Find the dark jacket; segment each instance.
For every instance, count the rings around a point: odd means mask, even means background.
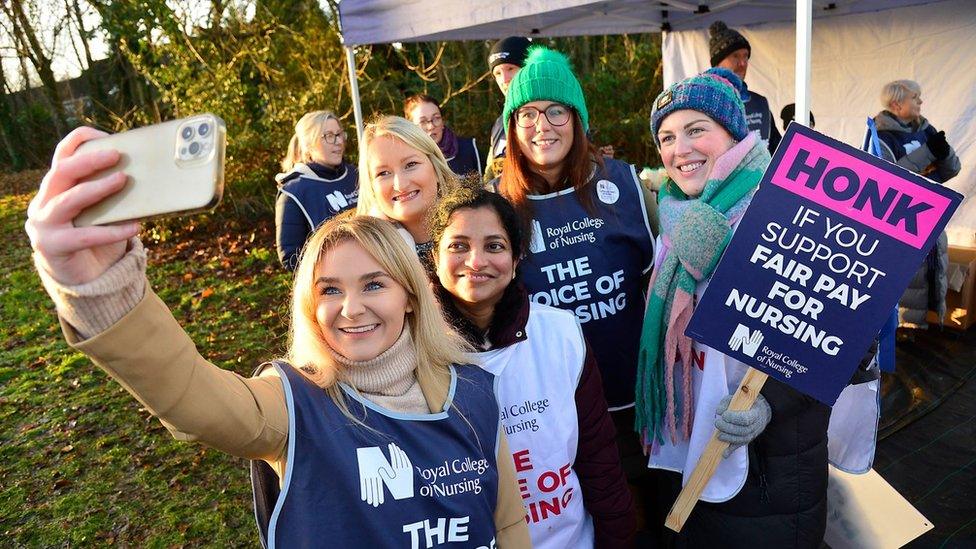
[[[297,163],[291,171],[276,175],[278,187],[275,212],[276,228],[276,244],[279,260],[289,270],[295,270],[306,240],[318,226],[338,213],[356,206],[358,199],[358,175],[356,167],[345,162],[336,169],[312,163],[308,164]]]
[[[475,139],[470,137],[462,137],[458,136],[458,149],[456,155],[449,158],[446,158],[448,165],[455,174],[463,176],[474,172],[481,178],[483,171],[482,163]]]
[[[615,440],[616,431],[608,412],[599,369],[588,345],[586,358],[575,396],[579,429],[579,436],[576,459],[573,467],[581,483],[584,506],[593,519],[596,548],[631,547],[636,526],[636,517],[634,503],[626,484]],[[496,307],[487,333],[483,333],[463,316],[454,304],[452,297],[442,286],[437,285],[438,296],[447,319],[466,340],[478,350],[488,350],[506,347],[526,339],[525,327],[529,317],[530,302],[524,287],[516,281],[509,285]]]
[[[761,139],[767,143],[768,149],[771,155],[774,153],[782,137],[774,121],[774,119],[769,107],[768,100],[762,95],[752,91],[748,91],[749,98],[744,101],[747,122],[749,131],[758,131]]]
[[[949,155],[944,160],[937,160],[926,144],[927,138],[938,132],[923,116],[917,124],[907,125],[903,124],[890,112],[882,111],[874,117],[882,147],[882,154],[885,159],[918,174],[940,183],[944,183],[958,174],[961,168],[960,160],[950,145]]]
[[[826,529],[828,460],[827,431],[830,414],[829,407],[770,378],[761,391],[772,409],[771,420],[762,434],[749,445],[749,472],[743,487],[732,499],[721,503],[699,501],[677,540],[677,547],[755,547],[757,541],[770,548],[819,548]],[[681,486],[674,486],[674,498]]]
[[[937,160],[926,144],[927,139],[938,132],[923,116],[917,124],[908,125],[901,123],[891,112],[883,111],[874,117],[883,158],[938,183],[944,183],[959,173],[961,166],[959,158],[952,148],[945,159]],[[946,310],[945,297],[947,289],[948,243],[946,235],[942,233],[925,260],[919,267],[905,292],[899,300],[899,325],[912,328],[927,328],[926,316],[929,310],[935,311],[941,320]]]

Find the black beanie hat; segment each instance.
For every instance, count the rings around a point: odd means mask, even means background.
[[[723,21],[716,21],[709,26],[709,50],[711,66],[715,67],[730,54],[735,51],[744,48],[748,50],[751,57],[751,47],[748,41],[740,33],[733,29],[729,29]]]
[[[522,66],[526,57],[527,51],[531,43],[527,38],[515,36],[502,39],[495,43],[491,49],[487,59],[489,67],[489,71],[493,70],[495,66],[505,63]]]

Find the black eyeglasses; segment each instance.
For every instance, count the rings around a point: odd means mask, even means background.
[[[345,131],[342,131],[337,133],[330,132],[326,132],[322,137],[326,143],[331,144],[336,144],[339,140],[345,142],[347,135]]]
[[[571,117],[571,109],[565,105],[557,104],[552,104],[544,110],[529,106],[523,106],[515,112],[516,123],[519,127],[526,128],[530,128],[536,125],[539,119],[539,115],[543,114],[548,121],[553,126],[562,126],[568,123]]]
[[[443,120],[441,115],[435,115],[429,119],[422,118],[418,121],[418,125],[422,128],[431,127],[438,127],[442,124]]]

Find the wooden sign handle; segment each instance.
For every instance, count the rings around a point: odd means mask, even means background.
[[[710,440],[706,446],[688,482],[681,491],[665,521],[665,527],[679,533],[698,501],[703,490],[714,473],[722,458],[723,451],[728,447],[729,443],[718,440],[718,431],[714,430]],[[751,409],[769,375],[750,367],[739,385],[729,405],[729,410],[746,410]]]

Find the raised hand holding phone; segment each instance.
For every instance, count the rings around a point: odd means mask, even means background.
[[[28,218],[25,225],[38,265],[60,283],[70,285],[86,283],[98,277],[122,257],[125,252],[127,240],[139,233],[140,225],[134,222],[117,225],[80,227],[74,226],[74,219],[85,209],[120,191],[126,184],[126,173],[117,172],[80,183],[100,172],[116,165],[121,157],[117,151],[106,150],[84,154],[76,151],[82,143],[108,135],[103,132],[84,126],[71,132],[56,146],[51,168],[42,180],[39,190],[28,207]]]

